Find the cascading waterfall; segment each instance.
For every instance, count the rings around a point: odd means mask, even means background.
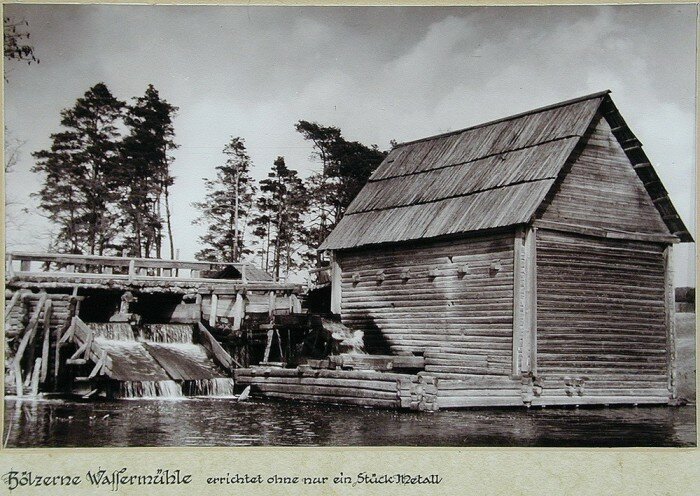
[[[145,324],[141,329],[140,338],[146,341],[158,343],[193,343],[193,326],[185,324]]]
[[[181,385],[172,380],[167,380],[163,381],[124,381],[119,384],[119,396],[123,398],[176,398],[183,397]]]
[[[120,368],[121,374],[118,387],[112,392],[119,398],[179,398],[185,396],[233,396],[233,379],[226,377],[211,359],[204,347],[195,342],[193,325],[184,324],[145,324],[136,328],[127,323],[92,323],[88,325],[95,331],[95,340],[110,356],[114,367]]]
[[[90,323],[89,327],[95,332],[95,336],[106,340],[125,341],[135,341],[135,337],[132,326],[128,323]]]
[[[234,392],[234,381],[230,378],[218,377],[220,378],[205,379],[189,381],[185,381],[183,384],[183,389],[187,396],[233,396]]]

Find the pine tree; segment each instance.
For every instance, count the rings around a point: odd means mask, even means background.
[[[161,258],[162,233],[164,221],[167,228],[170,245],[170,256],[174,259],[174,245],[170,220],[169,188],[173,183],[174,179],[170,172],[171,159],[169,152],[178,147],[174,142],[174,130],[172,121],[178,109],[162,99],[153,85],[149,85],[144,96],[135,99],[135,103],[129,108],[124,121],[130,132],[123,140],[121,154],[123,163],[121,180],[122,192],[121,208],[124,215],[122,222],[123,230],[131,234],[125,236],[123,242],[131,254],[140,257],[150,257],[154,251],[156,257]],[[165,221],[162,215],[163,204],[165,209]]]
[[[73,253],[103,254],[110,246],[116,235],[114,225],[117,214],[114,208],[118,198],[117,188],[119,161],[118,149],[120,136],[118,129],[123,113],[124,103],[114,97],[104,83],[98,83],[77,100],[73,108],[62,110],[61,126],[66,130],[52,135],[51,149],[38,151],[32,155],[38,160],[32,170],[45,175],[44,184],[36,195],[40,201],[40,208],[47,212],[49,218],[59,226],[54,245],[63,250]]]
[[[306,235],[304,228],[304,215],[308,206],[307,194],[303,182],[296,171],[288,168],[283,157],[278,157],[275,161],[271,171],[265,180],[260,181],[260,195],[256,201],[257,214],[252,221],[252,225],[256,227],[254,234],[259,237],[263,248],[261,251],[265,258],[264,268],[274,274],[275,279],[279,280],[282,271],[287,278],[290,271],[301,266],[297,254]]]
[[[197,259],[217,261],[238,262],[242,256],[252,253],[244,241],[246,222],[253,204],[255,188],[249,173],[251,164],[243,139],[238,137],[232,137],[222,151],[227,158],[225,164],[217,167],[217,174],[215,180],[205,179],[206,196],[205,201],[192,204],[203,213],[194,223],[207,225],[207,233],[199,239],[206,247],[196,254]]]
[[[296,130],[302,134],[305,139],[313,143],[314,151],[314,158],[321,162],[321,170],[311,175],[307,181],[307,187],[310,199],[307,243],[310,248],[315,248],[327,237],[340,220],[348,206],[387,154],[374,145],[368,147],[358,142],[347,141],[342,135],[339,128],[301,120],[295,126]]]

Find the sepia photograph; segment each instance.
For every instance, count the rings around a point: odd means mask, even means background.
[[[53,448],[298,446],[323,447],[697,447],[695,265],[697,4],[497,7],[324,7],[206,5],[4,4],[4,143],[5,247],[3,448]]]

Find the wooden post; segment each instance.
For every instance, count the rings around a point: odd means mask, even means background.
[[[298,314],[302,312],[302,310],[301,303],[296,295],[292,293],[290,296],[290,299],[291,313]]]
[[[128,282],[130,283],[132,282],[136,272],[135,269],[135,261],[136,260],[132,259],[129,261],[128,276]]]
[[[31,396],[38,396],[38,390],[40,375],[40,370],[42,366],[42,358],[37,358],[35,362],[31,378]]]
[[[342,290],[342,271],[336,259],[335,252],[331,252],[331,313],[336,314],[341,314]]]
[[[46,301],[47,296],[45,292],[41,296],[37,306],[25,330],[24,336],[23,336],[14,358],[15,363],[20,364],[27,347],[33,344],[40,315],[42,308]],[[33,359],[32,353],[30,355],[32,361]],[[31,360],[29,366],[31,367]],[[20,380],[21,378],[21,371],[20,373]]]
[[[210,327],[215,327],[216,325],[217,314],[218,306],[218,296],[212,292],[211,297],[211,303],[210,310],[209,323]]]
[[[6,266],[7,274],[10,279],[14,277],[14,273],[13,260],[12,254],[11,253],[7,255],[7,261]]]
[[[520,364],[521,360],[523,336],[525,331],[526,309],[526,290],[525,285],[526,275],[525,252],[524,248],[525,236],[523,228],[519,227],[515,232],[514,241],[514,267],[513,290],[513,327],[512,350],[512,376],[519,377],[521,373]]]
[[[16,395],[19,397],[23,396],[23,385],[21,368],[19,360],[15,360],[13,367],[14,372],[15,376],[16,391]]]
[[[536,335],[537,331],[536,314],[537,299],[536,276],[536,231],[533,227],[516,231],[514,242],[514,270],[513,333],[512,364],[514,376],[529,375],[536,375]]]
[[[48,371],[48,367],[50,343],[51,326],[50,326],[52,310],[52,300],[48,298],[44,307],[44,322],[43,320],[44,335],[42,347],[41,368],[41,372],[40,379],[42,383],[46,382]]]
[[[664,261],[665,283],[665,318],[667,341],[668,388],[672,400],[677,399],[677,368],[675,318],[675,296],[672,245],[668,245],[664,251],[663,255]]]
[[[246,271],[247,264],[244,264],[241,269],[241,274],[242,282],[245,284],[247,282],[247,278]]]
[[[198,322],[202,320],[202,295],[198,292],[195,297],[195,303],[197,307],[197,311],[196,309],[197,314],[196,319]]]
[[[529,345],[530,357],[530,369],[533,376],[537,376],[537,258],[536,254],[537,236],[537,228],[531,228],[526,235],[526,251],[528,263],[528,295],[529,301],[528,305],[529,309],[529,333],[530,341]]]
[[[233,309],[234,315],[233,330],[240,330],[241,326],[245,313],[244,304],[244,300],[240,291],[236,295],[235,301]]]
[[[276,295],[275,291],[270,291],[268,295],[269,296],[268,301],[268,310],[269,316],[271,319],[274,317],[274,313],[276,306]]]

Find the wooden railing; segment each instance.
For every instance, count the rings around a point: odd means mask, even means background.
[[[235,263],[171,260],[147,258],[138,258],[107,256],[20,252],[9,252],[6,257],[6,276],[10,278],[27,274],[33,274],[40,272],[66,273],[76,275],[94,276],[98,274],[116,279],[126,279],[130,281],[138,277],[147,276],[164,278],[189,276],[189,278],[200,278],[202,271],[219,271],[229,267],[235,268],[241,277],[226,278],[246,282],[246,268],[249,264],[241,263]],[[190,271],[181,275],[181,271]]]

